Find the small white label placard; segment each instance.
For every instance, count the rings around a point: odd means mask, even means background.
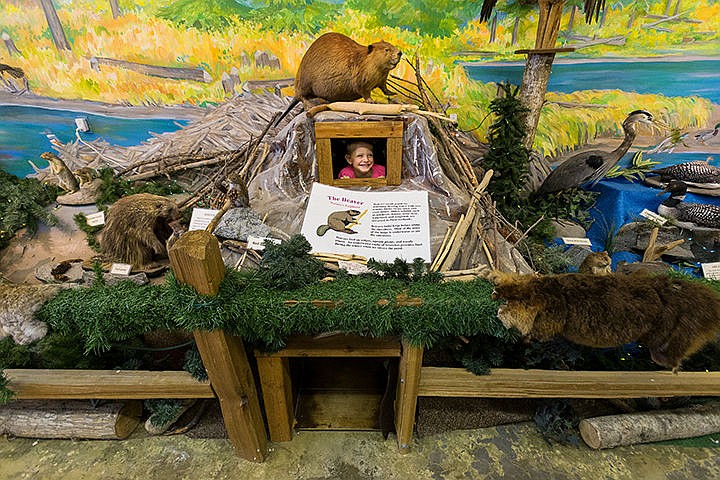
[[[126,276],[130,274],[132,267],[131,265],[122,263],[112,263],[110,273],[116,275],[122,275]]]
[[[562,241],[567,245],[581,245],[592,246],[590,239],[583,237],[562,237]]]
[[[640,217],[641,216],[658,224],[663,226],[667,222],[666,218],[658,214],[647,209],[643,209],[640,213]]]
[[[105,215],[104,211],[100,211],[92,214],[86,215],[86,221],[88,226],[97,226],[105,224]]]
[[[279,239],[266,237],[248,236],[247,239],[247,248],[249,249],[261,251],[265,249],[264,243],[266,239],[276,244],[282,243]]]
[[[713,262],[711,263],[701,263],[701,267],[703,272],[703,276],[706,278],[716,280],[720,280],[720,262]]]
[[[205,230],[209,224],[215,216],[220,210],[213,209],[193,208],[192,214],[189,226],[189,231],[198,230]]]
[[[357,275],[366,273],[370,273],[370,269],[364,264],[356,262],[338,260],[338,268],[344,269],[351,275]]]

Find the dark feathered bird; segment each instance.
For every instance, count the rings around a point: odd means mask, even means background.
[[[661,215],[667,218],[673,219],[675,224],[692,230],[705,229],[720,229],[720,207],[715,205],[686,202],[684,200],[688,186],[682,181],[674,180],[669,182],[664,191],[670,193],[669,197],[658,206],[657,212]]]
[[[678,180],[690,185],[706,188],[720,188],[720,168],[710,165],[708,161],[701,161],[697,160],[678,164],[658,169],[652,170],[647,173],[652,174],[660,175],[662,183],[673,180]]]
[[[612,167],[618,163],[631,146],[637,134],[635,127],[636,123],[652,124],[654,122],[652,114],[644,110],[635,110],[629,114],[622,124],[625,136],[621,144],[614,150],[610,152],[599,150],[589,150],[570,157],[550,173],[538,189],[536,194],[547,194],[570,188],[581,186],[589,182],[596,183],[602,179]]]

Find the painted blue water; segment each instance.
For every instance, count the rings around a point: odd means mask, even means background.
[[[569,93],[580,90],[611,89],[618,89],[630,92],[661,94],[668,96],[698,96],[706,98],[720,105],[720,58],[688,61],[616,61],[573,63],[554,62],[548,85],[548,91]],[[470,78],[486,83],[508,81],[513,84],[520,85],[525,63],[505,63],[501,64],[485,63],[466,65]]]
[[[52,150],[48,135],[54,135],[63,143],[74,141],[76,127],[75,118],[82,117],[87,118],[93,133],[79,133],[82,139],[89,142],[96,139],[101,138],[114,145],[129,146],[138,144],[152,136],[148,132],[161,133],[176,131],[189,122],[157,118],[130,119],[96,115],[79,112],[22,106],[0,106],[0,169],[20,177],[34,173],[27,160],[33,161],[38,167],[47,167],[47,162],[39,157],[41,153]]]

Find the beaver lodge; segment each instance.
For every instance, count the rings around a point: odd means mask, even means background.
[[[462,272],[488,266],[513,271],[527,272],[532,271],[514,247],[523,234],[503,219],[484,190],[491,176],[478,165],[488,147],[477,142],[471,135],[460,132],[441,115],[412,108],[394,115],[325,111],[310,118],[304,112],[287,115],[276,128],[266,131],[273,119],[289,105],[291,98],[268,93],[246,93],[209,110],[204,117],[174,132],[157,135],[139,145],[127,147],[112,145],[100,140],[88,143],[80,141],[54,146],[70,169],[111,167],[120,178],[132,181],[148,180],[160,176],[176,180],[191,195],[178,206],[182,209],[197,207],[220,209],[231,198],[231,206],[240,205],[243,197],[273,233],[269,235],[284,239],[299,232],[311,187],[319,177],[313,125],[322,122],[346,121],[367,123],[391,119],[403,121],[401,176],[400,185],[381,187],[377,190],[422,190],[428,192],[430,208],[431,250],[434,260],[432,268],[436,270]],[[235,249],[243,247],[235,238],[223,244]],[[38,177],[46,177],[49,173],[40,171]],[[463,273],[473,276],[477,271]]]

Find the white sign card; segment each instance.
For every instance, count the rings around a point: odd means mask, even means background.
[[[667,222],[666,218],[658,214],[647,209],[643,209],[640,213],[640,217],[641,216],[658,224],[663,226]]]
[[[193,208],[190,222],[188,230],[190,231],[197,230],[205,230],[215,216],[220,210],[213,209]]]
[[[98,212],[91,214],[86,215],[86,222],[88,226],[97,226],[105,224],[105,211],[98,211]]]
[[[301,231],[311,245],[313,252],[353,254],[386,262],[393,262],[397,257],[409,262],[419,257],[427,262],[431,262],[428,195],[426,191],[374,192],[348,190],[317,183],[313,184]]]
[[[247,239],[247,248],[250,249],[260,251],[264,250],[265,247],[264,242],[268,240],[276,244],[282,243],[279,239],[266,237],[248,236]]]
[[[703,276],[706,278],[716,280],[720,280],[720,262],[713,262],[711,263],[701,263],[701,267],[703,272]]]
[[[583,237],[561,237],[564,244],[569,245],[581,245],[592,246],[590,239]]]
[[[130,274],[132,267],[131,265],[122,263],[111,263],[110,273],[114,275],[122,275],[126,276]]]

